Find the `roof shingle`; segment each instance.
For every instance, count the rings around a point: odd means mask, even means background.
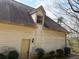
[[[50,29],[59,31],[64,32],[69,32],[60,25],[47,16],[45,14],[45,18],[44,25],[45,27]]]
[[[33,10],[31,9],[33,8],[26,6],[25,8],[25,5],[23,5],[18,2],[11,0],[0,0],[0,22],[4,22],[13,23],[19,24],[30,25],[34,25],[35,24],[32,18],[31,19],[31,15],[28,13]],[[29,12],[28,10],[29,8]]]

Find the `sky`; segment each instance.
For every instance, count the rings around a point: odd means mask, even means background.
[[[26,5],[28,5],[35,8],[36,7],[39,5],[42,5],[44,8],[46,12],[46,13],[50,18],[55,19],[58,17],[60,17],[60,13],[59,15],[60,11],[57,6],[56,4],[60,2],[60,3],[65,4],[64,1],[65,0],[15,0],[22,3]],[[57,15],[56,13],[57,11]]]
[[[38,0],[15,0],[18,1],[24,4],[34,7],[38,4]]]
[[[28,5],[35,8],[40,5],[42,5],[44,8],[46,12],[46,15],[53,19],[53,20],[57,22],[57,17],[60,17],[60,11],[62,11],[57,8],[60,8],[56,5],[59,3],[66,4],[64,2],[66,1],[60,0],[15,0],[26,5]],[[66,16],[66,18],[67,18],[67,17]]]
[[[15,0],[22,3],[26,5],[28,5],[35,8],[36,7],[39,5],[42,5],[44,8],[46,12],[47,16],[49,16],[51,18],[57,21],[56,19],[58,18],[56,17],[60,17],[60,16],[61,11],[60,13],[61,10],[57,8],[59,8],[57,4],[60,3],[62,3],[64,6],[65,7],[68,5],[64,2],[68,0]],[[66,16],[66,18],[67,18],[67,17]]]
[[[63,18],[64,16],[66,20],[65,21],[66,23],[72,26],[70,23],[70,20],[67,19],[69,19],[68,16],[60,14],[61,13],[63,12],[59,9],[59,8],[57,4],[59,3],[63,5],[65,7],[67,7],[68,4],[66,4],[67,0],[15,0],[26,5],[28,5],[35,8],[36,7],[39,5],[42,5],[44,8],[46,12],[47,16],[48,16],[54,20],[57,21],[57,17],[63,16]]]
[[[15,0],[22,3],[26,5],[28,5],[35,8],[39,5],[42,5],[43,6],[45,10],[47,15],[51,18],[55,19],[57,17],[53,14],[52,13],[51,11],[55,12],[53,10],[49,10],[53,8],[54,10],[58,10],[52,7],[55,7],[55,2],[57,1],[53,0]],[[52,2],[52,3],[51,4],[51,2]]]

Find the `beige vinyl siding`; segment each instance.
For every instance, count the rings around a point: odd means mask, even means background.
[[[40,31],[39,29],[38,32],[35,37],[35,44],[34,42],[35,47],[34,48],[38,47],[36,48],[42,48],[46,51],[49,52],[47,51],[55,50],[61,48],[63,48],[65,45],[65,33],[56,31],[52,30],[54,31],[50,30],[44,30],[46,29]]]
[[[65,44],[65,33],[63,32],[61,32],[53,30],[42,29],[42,26],[37,25],[37,28],[28,27],[26,26],[27,27],[14,25],[8,24],[6,24],[0,23],[0,47],[6,46],[13,47],[15,47],[20,53],[21,46],[20,48],[21,42],[21,40],[24,39],[28,39],[32,40],[34,37],[34,42],[33,43],[31,42],[30,52],[34,51],[32,50],[39,47],[40,47],[44,49],[46,50],[44,51],[48,51],[46,52],[53,50],[55,50],[59,48],[63,48]]]
[[[33,37],[33,30],[35,29],[28,27],[19,26],[8,24],[6,24],[0,23],[0,47],[6,46],[10,47],[14,47],[15,48],[20,52],[21,47],[20,49],[21,41],[23,39],[32,39]]]
[[[36,21],[37,18],[36,13],[35,13],[31,15],[32,18],[35,23],[37,23],[37,19]]]

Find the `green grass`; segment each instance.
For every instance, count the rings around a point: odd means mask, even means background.
[[[68,40],[67,42],[70,47],[71,47],[73,52],[79,53],[79,40],[77,39],[70,39],[72,40]]]

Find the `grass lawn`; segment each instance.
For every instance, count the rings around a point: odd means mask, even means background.
[[[79,41],[76,39],[70,39],[72,40],[68,40],[68,44],[71,48],[72,50],[72,52],[79,53]]]

